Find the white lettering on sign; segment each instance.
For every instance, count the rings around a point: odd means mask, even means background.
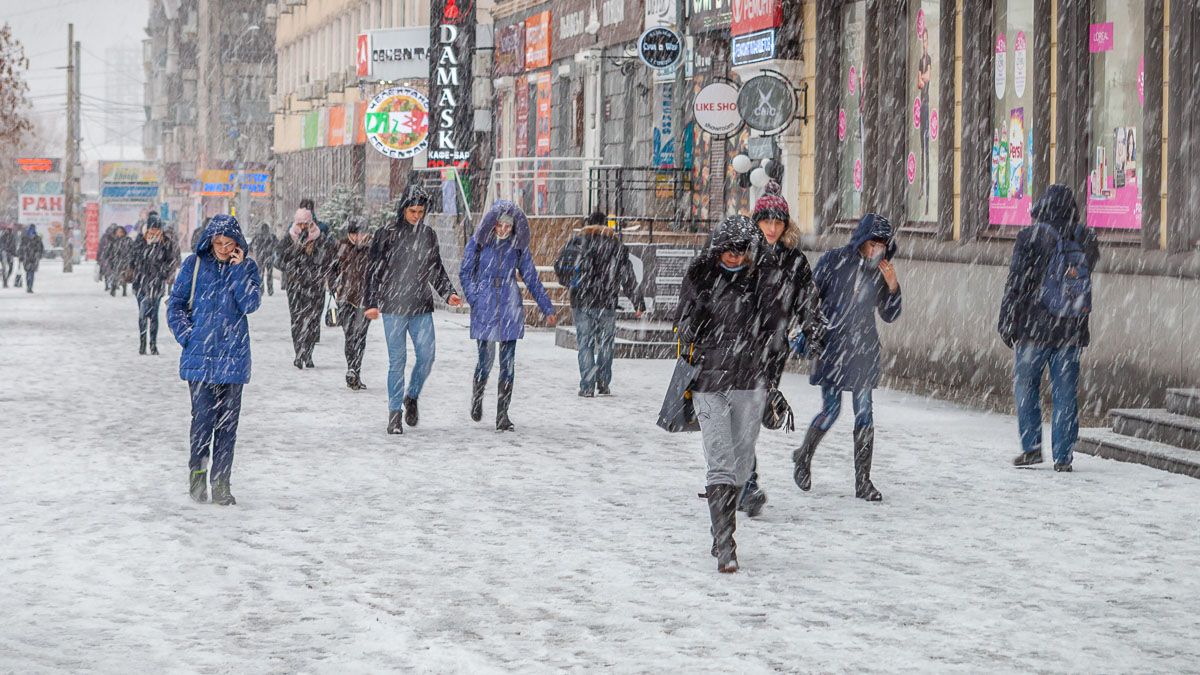
[[[604,0],[602,11],[602,25],[607,26],[618,24],[624,21],[625,17],[625,0]]]
[[[583,34],[585,30],[586,20],[586,13],[583,9],[572,13],[560,16],[559,31],[559,39],[564,40],[574,38]]]

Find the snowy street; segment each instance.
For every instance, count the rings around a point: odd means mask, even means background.
[[[1200,481],[1077,454],[1074,474],[1010,468],[1018,445],[1015,419],[892,391],[877,391],[874,481],[886,500],[874,505],[853,498],[850,404],[815,456],[813,492],[801,493],[792,482],[791,453],[819,404],[819,392],[798,375],[786,375],[783,391],[797,412],[797,434],[763,431],[758,449],[762,485],[771,499],[762,517],[737,519],[739,574],[719,575],[711,556],[700,434],[666,434],[654,422],[673,363],[666,361],[617,361],[611,398],[579,399],[575,352],[555,347],[552,333],[532,331],[518,345],[512,434],[494,432],[495,375],[489,385],[483,423],[471,423],[467,411],[475,350],[464,315],[436,313],[437,360],[421,401],[421,424],[399,436],[386,436],[386,349],[380,324],[372,326],[360,393],[345,388],[341,329],[323,328],[314,371],[293,369],[286,296],[277,290],[251,318],[254,377],[246,388],[232,482],[236,507],[194,504],[187,496],[188,392],[178,375],[179,349],[162,320],[159,357],[138,356],[135,299],[104,295],[90,262],[64,276],[57,261],[44,262],[35,294],[0,289],[0,579],[0,672],[541,672],[562,670],[636,672],[1179,672],[1200,670]]]

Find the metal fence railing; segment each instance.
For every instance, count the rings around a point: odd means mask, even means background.
[[[588,180],[590,170],[599,164],[600,159],[580,157],[546,157],[524,158],[503,158],[494,160],[487,188],[487,203],[491,203],[497,199],[508,199],[518,204],[529,216],[543,216],[582,217],[590,201],[588,194]]]

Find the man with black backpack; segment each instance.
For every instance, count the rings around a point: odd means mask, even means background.
[[[1019,467],[1043,463],[1042,440],[1041,377],[1048,366],[1053,393],[1052,436],[1054,470],[1060,472],[1071,472],[1074,446],[1078,437],[1078,408],[1077,393],[1081,351],[1089,344],[1089,319],[1092,308],[1092,274],[1100,254],[1095,231],[1079,223],[1079,211],[1071,189],[1063,184],[1051,185],[1032,207],[1035,224],[1021,231],[1016,240],[997,327],[1005,344],[1015,350],[1014,389],[1022,451],[1012,462]]]
[[[591,398],[598,393],[603,396],[609,395],[614,355],[618,296],[623,293],[633,302],[635,317],[640,318],[645,310],[645,303],[626,247],[618,237],[615,230],[606,226],[604,213],[596,212],[588,217],[585,227],[564,246],[553,267],[560,284],[568,288],[577,337],[580,380],[579,396]]]

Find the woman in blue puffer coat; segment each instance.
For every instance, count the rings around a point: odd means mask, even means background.
[[[189,490],[194,501],[206,502],[208,476],[203,465],[204,455],[211,450],[212,500],[214,504],[231,505],[237,503],[230,491],[230,480],[243,386],[249,382],[251,371],[250,339],[247,316],[258,309],[261,299],[261,288],[256,261],[244,257],[248,245],[235,217],[219,214],[211,219],[201,235],[195,253],[182,263],[168,301],[167,318],[170,329],[183,349],[180,360],[180,378],[188,382],[191,395],[192,419],[190,439]]]
[[[481,420],[483,394],[499,342],[500,364],[496,426],[499,431],[510,431],[515,428],[508,416],[515,374],[515,342],[524,336],[525,315],[522,294],[515,277],[518,272],[551,326],[556,324],[555,309],[539,278],[530,250],[531,232],[527,217],[514,202],[499,199],[491,207],[479,224],[473,237],[466,245],[460,270],[460,280],[471,309],[471,338],[478,342],[478,363],[475,370],[471,414],[473,421]]]

